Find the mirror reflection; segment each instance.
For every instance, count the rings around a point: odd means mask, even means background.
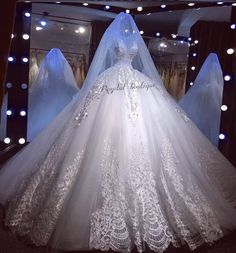
[[[117,14],[112,12],[111,7],[116,6],[121,7],[119,3],[114,3],[103,10],[97,10],[84,5],[83,7],[64,4],[32,3],[31,21],[29,83],[28,120],[28,141],[32,140],[30,132],[35,132],[31,129],[35,124],[35,119],[31,121],[30,119],[35,117],[48,118],[45,123],[51,121],[66,105],[72,98],[82,87],[90,64],[102,35],[106,28]],[[167,90],[176,101],[180,101],[188,88],[193,82],[197,75],[199,68],[195,71],[193,80],[187,80],[187,72],[189,65],[189,53],[192,47],[196,47],[201,37],[195,39],[190,37],[190,31],[194,24],[200,21],[229,22],[231,10],[230,6],[216,7],[198,8],[142,14],[142,11],[135,16],[135,21],[145,41],[160,76]],[[65,91],[61,99],[60,105],[54,104],[54,109],[46,115],[45,112],[35,113],[35,103],[31,102],[37,97],[41,98],[42,104],[48,104],[47,99],[52,101],[55,96],[49,97],[50,92],[47,93],[47,98],[42,99],[43,95],[34,95],[34,90],[40,90],[39,79],[39,70],[45,60],[51,61],[47,56],[52,49],[58,50],[61,57],[56,66],[62,61],[68,71],[64,73],[63,80],[51,82],[47,73],[47,82],[52,84],[61,83],[61,95],[66,89],[66,87],[74,87],[74,92],[70,91],[70,96]],[[6,126],[7,114],[11,114],[11,111],[7,110],[7,93],[4,98],[2,109],[2,120],[0,132],[0,136],[2,140],[6,137]],[[138,3],[134,2],[130,3],[126,2],[124,7],[126,10],[137,7]],[[153,3],[144,3],[144,8],[156,5]],[[41,81],[42,88],[46,85]],[[54,77],[59,76],[54,72]],[[61,72],[65,71],[63,66]]]

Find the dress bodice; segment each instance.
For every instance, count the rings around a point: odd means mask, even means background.
[[[136,55],[138,51],[138,47],[136,43],[134,42],[133,42],[128,46],[124,43],[125,42],[121,40],[117,42],[114,48],[114,51],[116,59],[117,59],[116,64],[128,64],[130,65],[133,59]]]

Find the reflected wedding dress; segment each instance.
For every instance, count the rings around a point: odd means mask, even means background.
[[[4,166],[0,172],[0,200],[6,207],[6,216],[5,223],[13,232],[27,237],[36,245],[50,245],[55,248],[68,250],[109,249],[120,252],[129,252],[135,247],[143,253],[146,246],[156,252],[163,252],[172,243],[176,248],[186,243],[192,250],[205,243],[211,244],[236,227],[236,211],[233,207],[236,203],[236,173],[234,168],[197,128],[169,95],[162,84],[142,73],[133,66],[137,56],[145,52],[151,64],[151,58],[140,35],[130,15],[121,13],[115,19],[104,35],[107,42],[107,35],[115,25],[120,24],[120,28],[128,31],[126,36],[117,38],[116,34],[109,42],[109,52],[114,55],[115,63],[106,69],[107,64],[100,65],[101,69],[105,66],[106,70],[101,73],[91,82],[90,78],[95,72],[94,63],[99,65],[100,56],[109,53],[103,50],[103,38],[92,64],[83,90],[43,132]],[[150,70],[155,65],[143,65],[142,71]]]
[[[27,136],[27,140],[30,141],[36,137],[66,106],[72,99],[73,97],[79,90],[77,85],[71,68],[69,64],[62,53],[59,48],[52,48],[49,52],[45,57],[42,62],[36,79],[31,88],[29,94],[28,113]]]
[[[210,53],[204,62],[195,80],[193,85],[181,99],[179,102],[179,104],[188,116],[197,126],[208,138],[215,146],[218,146],[219,138],[221,111],[223,92],[224,83],[222,70],[217,55],[214,53]]]

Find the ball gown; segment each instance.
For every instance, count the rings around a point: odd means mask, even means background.
[[[87,250],[91,249],[110,250],[121,252],[129,252],[135,247],[142,253],[148,247],[156,252],[163,252],[171,244],[177,247],[186,244],[193,250],[204,243],[210,244],[236,228],[236,174],[235,169],[201,132],[170,96],[162,85],[157,83],[133,67],[132,62],[139,50],[138,44],[134,41],[128,45],[121,40],[116,40],[111,48],[117,59],[116,63],[97,76],[85,97],[78,99],[79,95],[75,97],[49,126],[21,151],[8,161],[0,171],[0,202],[6,206],[6,216],[5,223],[13,232],[26,237],[38,246],[50,245],[54,248],[66,250]],[[119,14],[118,18],[132,19],[129,14]]]

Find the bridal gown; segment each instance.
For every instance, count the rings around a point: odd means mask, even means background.
[[[224,82],[222,70],[217,55],[214,53],[210,53],[204,62],[195,80],[193,85],[181,99],[179,102],[179,104],[188,116],[197,126],[208,139],[217,147],[219,142],[220,123],[221,115],[221,109],[223,93]]]
[[[45,57],[42,62],[36,79],[31,88],[29,93],[28,112],[27,136],[27,140],[30,141],[36,137],[63,109],[72,99],[75,94],[79,91],[71,68],[69,64],[62,53],[59,48],[52,48],[49,52]]]
[[[135,247],[143,253],[146,246],[156,252],[163,252],[172,243],[176,248],[186,243],[192,250],[205,243],[210,244],[236,228],[236,187],[236,174],[235,169],[198,129],[168,94],[163,85],[155,82],[132,66],[132,61],[138,50],[136,42],[127,47],[123,41],[117,41],[112,49],[117,57],[117,62],[98,76],[86,96],[80,100],[76,96],[72,101],[46,129],[27,146],[10,160],[0,171],[0,202],[6,206],[6,216],[5,223],[14,233],[25,236],[35,244],[39,246],[48,244],[57,249],[70,250],[86,250],[90,249],[111,250],[122,252],[129,252]]]

